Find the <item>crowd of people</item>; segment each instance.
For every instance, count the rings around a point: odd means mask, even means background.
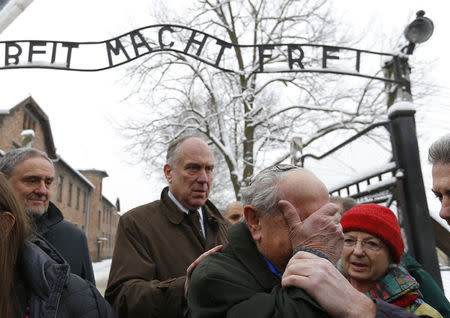
[[[160,199],[127,212],[119,220],[108,285],[103,298],[96,289],[92,265],[84,233],[63,219],[62,213],[49,199],[55,174],[53,163],[44,152],[30,148],[19,148],[6,153],[0,163],[0,317],[278,317],[378,317],[450,317],[450,304],[442,291],[427,272],[406,252],[397,218],[389,208],[374,203],[358,204],[350,198],[330,198],[326,186],[309,170],[295,166],[281,164],[262,169],[242,191],[242,202],[232,202],[223,215],[212,202],[208,200],[214,173],[214,158],[210,147],[198,136],[189,135],[175,140],[168,147],[164,172],[168,186],[162,190]],[[450,134],[440,138],[429,148],[429,160],[432,165],[433,191],[441,203],[440,215],[450,226]]]

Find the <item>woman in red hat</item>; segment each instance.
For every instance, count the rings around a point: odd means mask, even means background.
[[[417,315],[426,315],[432,317],[443,317],[435,309],[424,302],[417,282],[403,267],[399,266],[404,248],[404,245],[399,225],[396,217],[390,209],[376,204],[361,204],[350,209],[342,216],[341,223],[344,234],[344,246],[340,262],[343,270],[353,287],[372,298],[379,298],[385,301],[404,308]]]

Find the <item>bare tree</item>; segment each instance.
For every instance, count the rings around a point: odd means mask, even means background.
[[[308,73],[292,73],[262,74],[253,72],[258,66],[258,51],[254,48],[250,55],[245,56],[239,44],[264,45],[287,43],[327,43],[350,46],[356,44],[347,38],[348,32],[338,32],[326,0],[198,0],[192,15],[185,14],[192,19],[178,18],[177,23],[208,33],[233,44],[233,63],[238,65],[238,72],[223,72],[177,52],[150,54],[129,69],[127,75],[133,86],[132,94],[140,97],[151,108],[151,113],[144,118],[132,121],[123,126],[131,141],[131,148],[150,166],[159,165],[168,143],[179,135],[194,131],[201,133],[214,146],[219,155],[218,166],[220,185],[225,188],[231,184],[235,198],[240,200],[240,188],[248,184],[257,167],[283,161],[289,157],[289,145],[293,136],[301,136],[303,149],[310,149],[316,141],[336,131],[356,131],[386,115],[386,110],[383,83],[372,80],[353,80],[344,85],[340,76]],[[276,55],[267,60],[266,65],[281,60],[287,60],[285,56]],[[166,8],[157,15],[161,22],[169,21]],[[223,171],[227,171],[228,177],[223,176]],[[228,178],[231,183],[223,183]]]

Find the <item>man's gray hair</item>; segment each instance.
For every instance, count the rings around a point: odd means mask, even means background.
[[[54,171],[54,165],[52,161],[45,152],[32,148],[18,148],[12,150],[5,154],[0,163],[0,172],[4,173],[8,179],[11,178],[13,172],[17,165],[27,159],[37,157],[41,157],[47,160],[51,165]]]
[[[437,163],[448,164],[450,163],[450,134],[448,134],[441,137],[432,144],[429,150],[428,158],[429,162],[433,165]]]
[[[284,199],[284,194],[280,192],[279,187],[281,182],[288,171],[295,170],[303,170],[302,168],[288,165],[277,165],[265,169],[255,176],[249,186],[242,189],[242,201],[244,205],[250,205],[265,216],[269,217],[274,216],[277,210],[279,201]]]
[[[174,167],[178,164],[179,156],[179,149],[182,143],[186,140],[192,138],[198,138],[202,140],[204,140],[202,138],[197,135],[193,134],[189,135],[185,135],[174,140],[169,144],[166,156],[166,162],[169,166]]]

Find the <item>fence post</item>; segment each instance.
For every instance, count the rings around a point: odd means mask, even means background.
[[[393,155],[399,168],[403,170],[404,175],[403,179],[404,197],[404,206],[400,206],[401,213],[407,219],[405,231],[407,237],[412,239],[408,244],[411,248],[411,254],[431,275],[442,289],[442,284],[439,266],[436,253],[435,238],[431,218],[429,214],[423,179],[421,169],[414,114],[415,110],[412,103],[408,101],[403,101],[395,104],[389,108],[389,113],[391,136]]]

